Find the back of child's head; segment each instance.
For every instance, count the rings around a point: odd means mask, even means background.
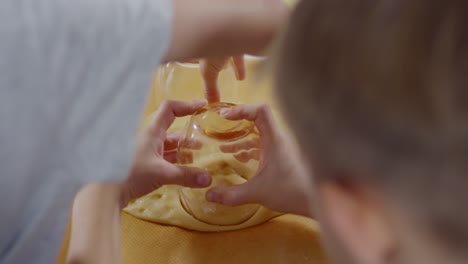
[[[277,71],[277,92],[304,153],[312,164],[318,184],[325,181],[357,182],[371,186],[413,214],[428,231],[429,237],[447,249],[468,250],[468,0],[304,0],[297,6],[281,47]]]

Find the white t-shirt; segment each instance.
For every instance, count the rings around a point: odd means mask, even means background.
[[[123,179],[128,175],[134,151],[135,134],[153,73],[169,44],[170,24],[172,13],[170,0],[1,0],[0,5],[0,249],[0,263],[54,263],[59,250],[73,197],[85,183]]]

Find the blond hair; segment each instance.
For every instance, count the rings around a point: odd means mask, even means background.
[[[453,245],[468,246],[468,149],[468,1],[456,0],[306,0],[297,5],[280,50],[276,75],[277,92],[292,127],[296,133],[304,154],[308,156],[316,169],[317,180],[359,181],[372,185],[417,213],[436,237]]]

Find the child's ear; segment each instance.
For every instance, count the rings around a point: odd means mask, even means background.
[[[385,206],[378,197],[370,192],[366,187],[336,182],[326,182],[319,185],[320,207],[320,219],[329,231],[333,232],[333,236],[355,260],[356,263],[369,264],[374,264],[387,263],[388,259],[394,251],[396,244],[395,233],[392,232],[393,228],[391,221],[386,215],[391,213],[385,210]]]

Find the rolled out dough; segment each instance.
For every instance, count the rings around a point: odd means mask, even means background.
[[[162,187],[147,195],[133,201],[123,210],[139,218],[158,223],[182,227],[187,229],[205,232],[230,231],[251,227],[265,222],[272,218],[281,215],[257,204],[251,204],[234,207],[226,206],[209,202],[205,198],[206,191],[212,187],[200,189],[193,189],[172,185],[168,185]],[[203,167],[209,172],[213,179],[212,186],[225,184],[227,185],[240,184],[246,181],[251,175],[247,175],[249,170],[248,168],[249,164],[243,164],[234,160],[205,160],[204,162],[198,163],[198,167]]]

